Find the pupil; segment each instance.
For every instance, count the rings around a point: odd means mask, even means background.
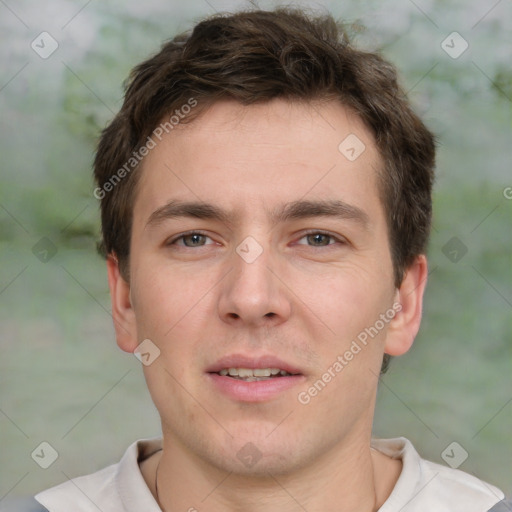
[[[321,243],[322,239],[322,237],[324,237],[324,241],[327,241],[327,236],[323,234],[317,234],[313,235],[309,235],[310,237],[310,241],[314,240],[313,241],[313,244],[316,244],[316,242],[320,242],[319,246],[320,245],[328,245],[325,243]]]
[[[197,242],[199,242],[201,237],[204,235],[197,234],[193,234],[188,236],[189,240],[193,241],[191,245],[197,245]]]

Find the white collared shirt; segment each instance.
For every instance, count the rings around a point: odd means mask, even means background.
[[[504,494],[497,488],[466,473],[424,460],[418,454],[409,440],[402,437],[393,439],[372,439],[372,447],[388,456],[402,461],[402,471],[391,494],[378,512],[487,512],[494,505],[504,498]],[[34,498],[51,512],[138,512],[162,512],[140,472],[139,463],[163,448],[161,439],[144,439],[135,442],[128,448],[120,462],[89,475],[78,477],[37,494]]]

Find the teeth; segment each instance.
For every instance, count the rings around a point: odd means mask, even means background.
[[[291,375],[287,372],[278,368],[260,368],[256,369],[240,368],[226,368],[219,371],[219,375],[223,376],[240,377],[238,378],[248,379],[254,377],[268,377],[280,375],[282,376]]]
[[[255,377],[270,377],[271,375],[271,369],[267,368],[268,369],[254,369],[253,372],[252,372]]]

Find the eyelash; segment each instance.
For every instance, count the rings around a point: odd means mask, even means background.
[[[319,230],[309,230],[302,234],[301,238],[299,240],[311,235],[322,235],[328,237],[333,240],[344,245],[348,242],[344,239],[336,236],[328,232]],[[189,236],[196,235],[203,236],[207,238],[211,238],[205,233],[201,231],[188,231],[190,232],[185,232],[169,241],[164,245],[169,246],[175,245],[177,241],[181,240]],[[318,246],[311,245],[308,247],[319,248],[328,247],[336,244],[328,244],[324,246],[320,245]],[[188,249],[192,249],[195,247],[188,247],[183,245],[179,247],[183,247]],[[195,246],[198,247],[205,247],[203,246]]]
[[[337,242],[340,244],[344,245],[348,242],[343,238],[338,236],[336,236],[328,232],[320,230],[310,230],[305,232],[299,240],[310,235],[322,235],[328,237]],[[328,247],[336,244],[329,244],[326,246],[310,246],[319,248],[324,247]]]

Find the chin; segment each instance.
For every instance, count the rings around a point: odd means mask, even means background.
[[[295,435],[282,426],[280,431],[274,424],[272,428],[244,429],[244,433],[233,431],[234,437],[226,440],[224,445],[210,445],[210,458],[216,459],[214,464],[225,471],[229,471],[236,475],[268,478],[270,474],[274,476],[289,473],[308,463],[304,447],[311,444]]]
[[[238,452],[217,454],[214,464],[220,469],[238,476],[267,479],[270,475],[274,476],[285,475],[294,471],[300,466],[297,453],[290,453],[286,454],[281,451],[281,453],[263,452],[250,443],[246,443]]]

